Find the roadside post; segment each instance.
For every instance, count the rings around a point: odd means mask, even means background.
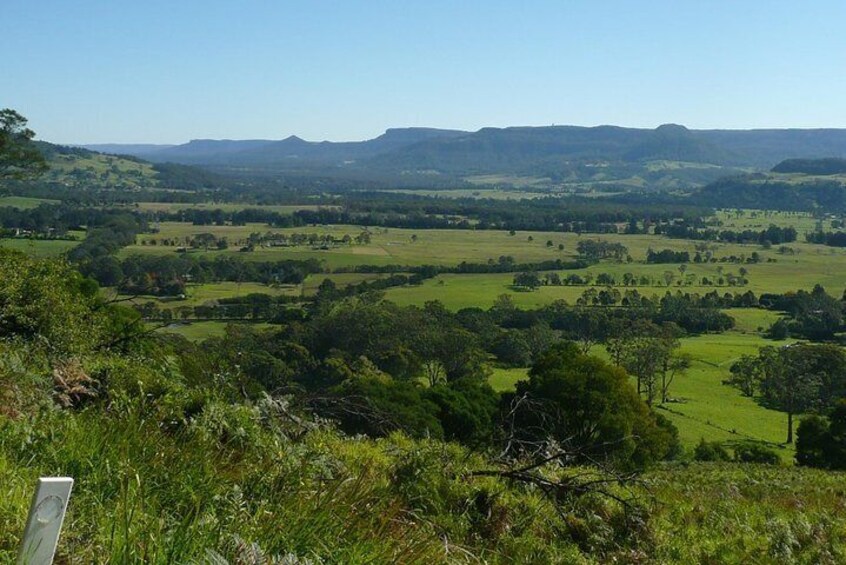
[[[73,484],[73,479],[66,477],[40,478],[31,505],[17,560],[17,565],[48,565],[52,564]]]

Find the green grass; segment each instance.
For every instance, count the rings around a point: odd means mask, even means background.
[[[737,389],[723,384],[730,374],[729,368],[742,354],[755,355],[760,347],[777,343],[763,339],[759,336],[733,331],[722,334],[705,335],[682,340],[682,351],[690,354],[693,360],[690,370],[674,382],[671,393],[679,402],[668,403],[664,407],[679,430],[684,443],[691,446],[703,437],[708,440],[731,441],[750,439],[775,444],[782,444],[786,437],[787,417],[785,413],[761,407],[754,399],[742,396]],[[790,459],[792,450],[784,449],[782,458]]]
[[[40,204],[58,204],[59,200],[14,196],[6,196],[4,197],[0,197],[0,207],[11,207],[24,210],[37,208]]]
[[[143,211],[176,212],[187,209],[210,210],[221,210],[224,212],[236,212],[244,210],[258,209],[283,214],[291,214],[296,211],[305,210],[316,210],[324,208],[337,208],[334,206],[312,205],[307,204],[297,205],[254,205],[248,204],[223,202],[219,203],[215,202],[193,203],[161,202],[138,202],[129,206]]]
[[[7,239],[0,239],[0,247],[20,251],[32,257],[56,257],[65,253],[79,244],[79,241],[54,240]]]
[[[161,297],[142,295],[136,297],[129,302],[136,304],[140,304],[152,301],[157,303],[160,308],[170,309],[188,306],[196,306],[226,298],[232,298],[254,294],[265,294],[273,296],[310,296],[316,293],[319,286],[326,278],[330,278],[340,288],[353,284],[380,278],[385,275],[362,273],[342,273],[329,275],[310,275],[302,284],[270,285],[253,282],[238,283],[229,281],[186,285],[185,299],[176,299],[172,297]],[[115,295],[115,288],[103,289],[107,295]],[[119,294],[116,298],[127,299],[131,296]]]
[[[226,326],[231,322],[217,321],[197,321],[195,322],[177,322],[167,327],[160,330],[160,332],[177,334],[182,336],[191,341],[201,341],[213,337],[220,337],[224,335]],[[263,323],[251,323],[250,326],[255,329],[267,329],[275,327],[274,325]]]
[[[751,210],[739,210],[735,211],[717,211],[716,218],[724,224],[719,229],[728,229],[737,231],[748,230],[762,231],[771,225],[781,227],[793,227],[798,231],[800,241],[804,241],[804,236],[806,232],[814,231],[817,221],[810,212],[786,212]],[[824,225],[829,229],[828,222],[824,221]]]
[[[329,234],[339,239],[346,235],[354,237],[363,232],[360,226],[338,225],[277,229],[261,224],[252,224],[245,226],[195,226],[186,223],[162,222],[159,234],[143,234],[138,237],[139,244],[123,249],[120,255],[143,254],[163,255],[175,253],[175,247],[140,245],[141,241],[176,239],[183,245],[194,235],[206,232],[229,239],[230,249],[223,251],[191,251],[196,255],[237,254],[247,260],[270,260],[315,258],[325,261],[330,268],[358,265],[422,265],[426,264],[455,265],[463,261],[484,262],[496,260],[503,255],[512,255],[519,261],[539,261],[560,258],[572,258],[575,250],[575,235],[550,232],[523,232],[513,237],[501,231],[445,230],[416,230],[392,228],[372,228],[370,244],[342,246],[324,251],[314,249],[310,246],[282,248],[260,248],[250,254],[237,251],[251,233],[288,233]],[[570,244],[563,253],[556,248],[560,242],[566,245]],[[553,240],[553,248],[546,247],[546,240]],[[527,241],[529,234],[535,239],[531,242]],[[411,236],[418,236],[414,242]]]
[[[778,262],[741,265],[726,263],[689,264],[685,273],[695,275],[698,282],[704,275],[713,281],[721,277],[720,272],[738,274],[741,267],[747,270],[748,285],[743,287],[687,285],[679,286],[674,281],[673,286],[634,286],[641,294],[662,296],[669,290],[704,294],[715,290],[721,293],[753,291],[757,295],[764,293],[782,293],[801,289],[810,290],[817,284],[823,285],[831,295],[840,296],[846,283],[846,250],[799,244],[800,253],[793,256],[773,256]],[[584,286],[544,286],[532,292],[512,289],[513,273],[494,274],[442,275],[414,287],[393,288],[387,292],[387,298],[401,304],[422,304],[427,301],[439,300],[453,310],[472,306],[489,307],[500,294],[509,294],[519,307],[538,307],[559,299],[574,303],[588,287]],[[560,276],[608,273],[614,276],[621,294],[627,287],[621,286],[622,274],[629,272],[637,276],[648,275],[659,281],[667,270],[679,279],[678,265],[654,265],[641,263],[603,263],[579,270],[559,271]],[[678,240],[663,240],[657,247],[673,248]],[[757,248],[745,245],[747,254]],[[762,257],[771,256],[762,251]]]
[[[364,265],[390,265],[413,266],[426,264],[455,265],[463,261],[478,263],[493,261],[504,255],[513,256],[517,262],[534,262],[556,259],[570,260],[576,257],[575,251],[579,240],[589,237],[570,233],[546,232],[519,232],[513,237],[502,231],[445,230],[373,229],[371,244],[341,246],[321,251],[308,245],[288,248],[260,248],[250,254],[238,251],[251,233],[301,233],[330,234],[339,239],[345,235],[356,236],[363,230],[358,226],[320,226],[283,229],[273,229],[261,224],[242,226],[195,226],[186,223],[164,222],[159,234],[140,234],[137,244],[120,251],[122,257],[134,254],[165,255],[176,253],[175,247],[139,243],[169,239],[184,245],[198,233],[209,232],[228,239],[231,248],[223,251],[192,250],[189,254],[197,256],[237,255],[247,260],[318,259],[330,269]],[[747,270],[750,283],[746,288],[756,293],[809,289],[819,283],[838,295],[846,281],[846,250],[797,242],[789,245],[795,250],[795,255],[781,255],[775,248],[766,250],[757,245],[715,244],[711,246],[715,257],[748,257],[756,251],[762,259],[761,263],[740,265],[728,263],[689,264],[687,273],[717,279],[721,272],[737,274],[741,266]],[[666,270],[678,276],[677,265],[649,265],[644,263],[648,248],[695,252],[695,242],[652,235],[633,235],[611,234],[600,238],[626,245],[634,261],[630,264],[603,263],[584,270],[591,273],[609,272],[619,279],[625,271],[660,278]],[[436,297],[453,304],[479,305],[488,304],[499,294],[510,291],[511,275],[473,275],[463,279],[466,284],[483,289],[479,293],[463,288],[458,279],[445,277],[425,283],[419,290],[421,301]],[[558,298],[575,299],[585,289],[573,288],[541,289],[539,296],[521,297],[520,304],[541,304]],[[414,293],[398,292],[396,299],[405,302],[414,302]],[[708,292],[712,287],[698,288],[694,286],[684,290]],[[666,289],[650,288],[644,292],[663,294]],[[474,304],[461,297],[479,294]],[[558,250],[559,243],[565,246],[563,251]],[[551,240],[552,247],[545,246]]]
[[[488,382],[494,390],[500,392],[513,390],[517,382],[528,378],[528,368],[513,368],[495,367],[492,374],[489,378]]]

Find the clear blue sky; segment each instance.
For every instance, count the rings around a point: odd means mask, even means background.
[[[310,140],[354,140],[374,137],[388,127],[427,126],[474,130],[486,126],[566,124],[653,127],[670,121],[694,128],[846,127],[846,1],[698,0],[417,1],[99,0],[1,0],[0,13],[0,107],[12,107],[24,114],[42,139],[65,143],[130,142],[182,143],[192,138],[283,138],[293,133]]]

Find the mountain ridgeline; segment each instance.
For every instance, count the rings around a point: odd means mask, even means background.
[[[667,124],[653,130],[609,126],[587,127],[566,126],[487,128],[474,132],[425,128],[388,129],[382,136],[359,142],[310,142],[294,136],[279,140],[196,140],[177,146],[99,145],[90,149],[131,154],[151,161],[227,167],[254,167],[280,170],[326,168],[405,173],[423,172],[461,176],[472,174],[523,174],[543,172],[567,171],[577,164],[606,167],[610,164],[639,164],[652,161],[670,161],[722,167],[745,167],[768,168],[783,160],[793,158],[846,157],[846,130],[691,130],[679,125]]]

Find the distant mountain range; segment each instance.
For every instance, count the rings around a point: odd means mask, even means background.
[[[667,124],[653,130],[610,126],[588,127],[567,126],[488,128],[473,132],[425,128],[390,129],[375,139],[357,142],[309,142],[295,136],[280,140],[193,140],[186,144],[169,146],[108,144],[83,146],[96,151],[132,155],[154,162],[169,162],[222,168],[287,171],[335,176],[414,178],[441,176],[445,178],[468,179],[484,175],[515,175],[544,178],[553,184],[560,182],[662,182],[667,186],[673,186],[667,179],[695,184],[744,169],[768,169],[784,159],[795,158],[846,157],[846,130],[829,129],[713,130],[690,130],[681,125]]]

